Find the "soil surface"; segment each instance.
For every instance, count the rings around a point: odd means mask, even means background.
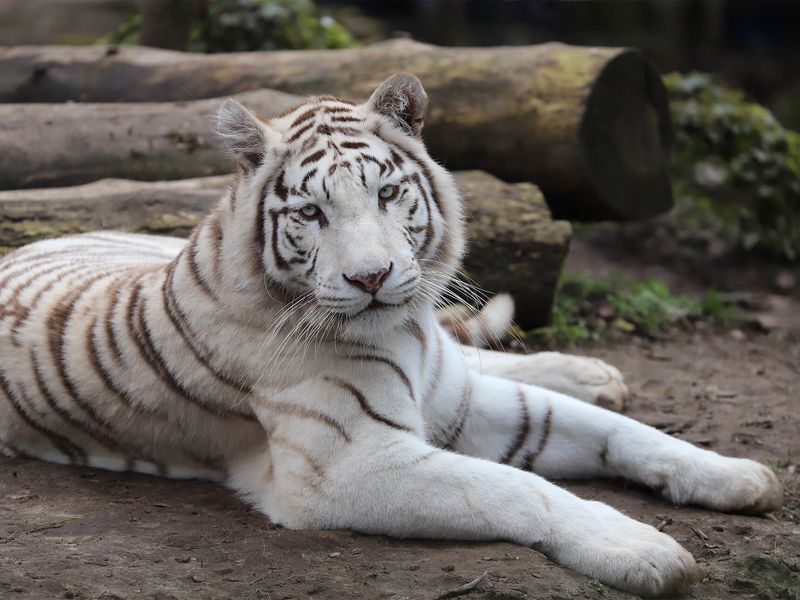
[[[480,583],[464,597],[472,599],[577,598],[623,598],[621,594],[554,564],[535,551],[507,543],[465,543],[400,540],[342,532],[294,532],[275,527],[225,489],[209,483],[168,481],[144,475],[120,474],[5,458],[0,463],[0,598],[167,599],[267,598],[273,600],[293,598],[435,599],[486,573]],[[778,469],[787,490],[786,509],[768,517],[726,515],[695,508],[677,508],[646,491],[619,481],[564,483],[579,496],[602,500],[636,518],[665,530],[692,552],[705,572],[704,580],[692,588],[691,598],[800,598],[800,459],[800,347],[759,335],[736,341],[727,332],[687,334],[665,342],[642,342],[584,351],[621,367],[636,396],[627,414],[686,440],[729,455],[753,457]]]
[[[155,599],[345,599],[428,600],[462,597],[472,600],[519,600],[527,598],[621,598],[630,597],[554,564],[534,550],[507,543],[472,543],[401,540],[343,532],[293,532],[274,526],[224,488],[209,483],[169,481],[143,475],[110,473],[20,460],[0,459],[0,598]],[[633,338],[625,342],[568,351],[596,356],[620,367],[635,396],[626,414],[673,435],[724,454],[754,458],[775,468],[787,492],[784,509],[765,518],[722,514],[691,507],[676,507],[645,490],[621,481],[563,482],[566,487],[585,498],[599,499],[670,534],[693,553],[705,574],[688,595],[692,598],[800,598],[800,347],[796,336],[716,330],[700,327],[692,332],[677,332],[657,341]],[[592,273],[609,268],[602,250],[578,238],[568,268]],[[626,265],[624,270],[635,278],[642,274],[641,265]],[[456,590],[482,576],[478,584],[460,594]]]

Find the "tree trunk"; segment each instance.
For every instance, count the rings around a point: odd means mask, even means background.
[[[431,105],[424,134],[432,154],[453,169],[480,168],[512,181],[534,181],[542,189],[555,215],[579,219],[630,219],[650,217],[669,208],[672,200],[667,168],[671,131],[665,91],[655,68],[633,49],[575,47],[554,43],[532,46],[485,48],[442,48],[406,40],[395,40],[360,49],[331,51],[293,51],[200,55],[132,47],[21,47],[0,49],[0,102],[51,102],[68,100],[101,102],[203,99],[265,87],[298,94],[327,93],[364,99],[381,80],[397,70],[418,74],[430,95]]]
[[[466,203],[471,249],[465,263],[465,272],[486,290],[511,292],[517,302],[517,321],[526,328],[541,325],[547,321],[557,280],[568,249],[571,229],[567,222],[553,221],[538,189],[530,184],[507,184],[485,173],[470,171],[455,174]],[[119,229],[128,231],[185,237],[221,195],[230,181],[228,175],[166,182],[144,182],[110,179],[76,187],[21,190],[0,192],[0,255],[39,239],[105,229]]]
[[[0,189],[24,188],[79,184],[110,177],[150,180],[187,178],[228,173],[234,168],[211,142],[210,120],[222,101],[216,98],[191,102],[179,102],[128,104],[67,104],[0,105]],[[265,114],[276,114],[295,105],[298,100],[297,96],[268,90],[240,94],[237,98],[256,111]]]

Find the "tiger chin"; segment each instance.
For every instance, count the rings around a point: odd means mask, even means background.
[[[461,199],[449,173],[429,157],[421,137],[428,101],[418,78],[403,73],[387,79],[363,105],[316,96],[280,116],[266,121],[231,100],[220,108],[215,125],[222,148],[240,164],[235,181],[187,240],[104,231],[37,242],[0,260],[0,450],[4,455],[179,478],[206,478],[226,483],[275,521],[291,528],[348,528],[377,534],[468,540],[507,540],[534,547],[558,562],[614,587],[645,596],[682,593],[697,575],[695,561],[674,539],[601,503],[583,500],[547,481],[552,478],[623,477],[660,491],[668,501],[725,511],[766,512],[782,506],[782,486],[770,470],[751,460],[719,456],[593,404],[603,397],[622,403],[628,392],[618,371],[603,362],[553,353],[517,356],[460,346],[438,321],[435,309],[457,269],[465,246]],[[479,323],[478,331],[503,322],[503,317]]]

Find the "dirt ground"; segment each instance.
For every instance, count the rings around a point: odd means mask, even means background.
[[[3,458],[0,462],[0,598],[155,599],[342,599],[430,600],[455,597],[455,590],[483,575],[481,581],[462,596],[470,600],[519,600],[527,598],[619,598],[630,597],[554,564],[536,551],[506,543],[467,543],[402,540],[344,532],[294,532],[275,527],[225,489],[208,483],[167,481],[147,476],[110,473]],[[694,554],[705,574],[688,596],[697,599],[746,598],[800,598],[800,358],[798,337],[700,328],[658,341],[634,339],[612,345],[571,350],[609,360],[624,372],[635,396],[627,414],[673,435],[724,454],[755,458],[775,468],[788,491],[784,510],[766,517],[727,515],[694,508],[677,508],[646,491],[621,481],[570,482],[563,484],[582,497],[599,499],[670,534]],[[578,243],[570,266],[597,269],[598,253]]]

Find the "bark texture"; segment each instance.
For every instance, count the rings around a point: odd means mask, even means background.
[[[492,292],[509,291],[517,302],[517,321],[526,328],[541,325],[547,321],[558,276],[568,249],[571,231],[569,222],[553,221],[538,189],[531,184],[507,184],[483,172],[469,171],[455,174],[466,203],[471,246],[463,270],[482,287]],[[111,229],[185,237],[208,211],[230,182],[229,175],[163,182],[149,182],[109,179],[74,187],[21,190],[0,192],[0,254],[39,239],[105,229]]]
[[[72,185],[104,178],[125,178],[149,180],[187,178],[229,173],[233,166],[212,143],[211,119],[222,100],[208,99],[191,102],[98,104],[65,103],[61,104],[0,104],[0,189],[7,189]],[[238,95],[240,101],[262,114],[276,114],[298,103],[298,97],[280,92],[262,90]]]
[[[0,102],[59,102],[67,100],[99,102],[170,101],[214,97],[267,87],[296,94],[323,93],[363,99],[386,77],[396,71],[409,71],[421,77],[432,102],[424,133],[432,154],[454,169],[481,168],[510,181],[534,181],[543,191],[555,215],[579,219],[632,219],[649,217],[670,208],[672,200],[667,171],[671,129],[664,87],[654,67],[633,49],[576,47],[553,43],[534,46],[483,48],[443,48],[405,40],[395,40],[360,49],[329,51],[294,51],[201,55],[133,47],[21,47],[0,49]]]

